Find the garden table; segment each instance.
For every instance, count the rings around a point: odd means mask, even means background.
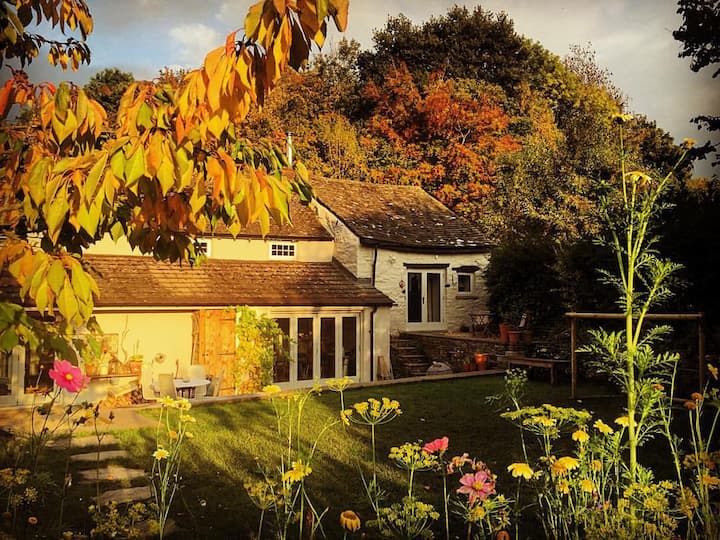
[[[196,388],[206,386],[212,382],[208,379],[203,378],[201,379],[190,379],[176,378],[174,381],[175,387],[181,397],[195,398]]]

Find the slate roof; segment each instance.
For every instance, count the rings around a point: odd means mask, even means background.
[[[300,202],[298,196],[293,194],[290,201],[290,216],[291,222],[280,225],[274,220],[270,219],[270,229],[265,238],[295,240],[299,239],[330,241],[334,238],[321,224],[312,208]],[[238,238],[262,238],[259,224],[253,223],[238,234]],[[231,236],[224,226],[220,224],[213,233],[209,233],[205,236]]]
[[[317,201],[338,217],[364,244],[403,250],[459,252],[480,252],[489,250],[491,245],[479,230],[462,217],[456,215],[434,198],[417,186],[402,186],[320,178],[314,178],[311,183]]]
[[[392,300],[370,285],[357,280],[338,263],[307,262],[247,261],[210,259],[196,267],[156,261],[149,257],[101,255],[85,255],[83,259],[99,284],[100,294],[95,307],[160,307],[249,305],[256,306],[339,306],[392,305]]]

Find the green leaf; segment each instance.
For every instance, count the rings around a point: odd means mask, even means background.
[[[57,305],[60,312],[67,321],[72,323],[78,315],[78,303],[69,280],[67,279],[57,300]]]
[[[125,157],[122,150],[118,149],[112,157],[110,162],[111,170],[117,179],[124,180]]]
[[[249,38],[253,37],[257,30],[261,20],[264,6],[264,0],[260,1],[249,8],[244,23],[244,27],[245,35]]]
[[[51,294],[47,282],[43,281],[39,286],[36,293],[35,297],[35,301],[37,309],[42,313],[47,309],[51,302]]]
[[[34,203],[39,206],[45,199],[45,186],[47,179],[47,175],[50,163],[49,158],[44,158],[36,163],[31,170],[28,182],[28,187],[30,192],[30,196]]]
[[[117,240],[125,235],[125,233],[121,223],[116,221],[110,228],[110,234],[113,241],[117,241]]]
[[[145,163],[144,154],[140,148],[138,148],[129,159],[126,160],[124,170],[126,180],[126,184],[129,188],[136,183],[145,173]]]
[[[157,177],[161,185],[162,189],[162,193],[165,194],[173,187],[175,182],[174,177],[174,168],[171,162],[164,158],[157,172]]]
[[[46,280],[51,289],[55,294],[59,294],[62,288],[66,278],[66,274],[64,266],[62,262],[56,259],[51,265],[47,273]]]
[[[0,335],[0,351],[11,352],[13,348],[19,344],[19,340],[14,327],[10,327],[1,334]]]
[[[95,197],[95,193],[101,177],[107,162],[107,153],[103,152],[100,157],[100,158],[90,170],[86,179],[84,187],[84,192],[85,200],[88,202],[92,201]]]
[[[140,107],[138,112],[137,119],[136,123],[137,127],[143,127],[149,129],[153,127],[152,114],[152,110],[147,103],[143,102]]]
[[[48,230],[48,235],[53,244],[56,243],[69,208],[68,200],[62,197],[57,197],[51,202],[45,217]]]

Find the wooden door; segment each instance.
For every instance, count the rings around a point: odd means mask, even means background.
[[[220,395],[230,395],[234,393],[234,383],[233,370],[236,349],[235,340],[235,312],[223,310],[200,310],[194,314],[193,320],[194,326],[194,333],[197,338],[193,353],[193,363],[203,364],[206,369],[206,374],[217,378],[221,370],[224,370],[222,379]]]

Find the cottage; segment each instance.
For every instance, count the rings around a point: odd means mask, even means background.
[[[274,382],[288,388],[312,385],[314,381],[346,376],[361,382],[377,380],[390,354],[390,333],[406,330],[453,330],[469,322],[469,314],[486,306],[481,271],[487,263],[489,247],[477,230],[418,187],[381,185],[316,178],[312,183],[317,198],[308,206],[292,200],[291,208],[292,224],[271,224],[270,233],[263,238],[257,225],[245,230],[236,239],[220,231],[201,240],[208,259],[196,266],[165,263],[137,255],[123,239],[117,244],[106,238],[87,251],[84,258],[102,293],[95,303],[95,315],[105,334],[102,347],[116,367],[96,374],[86,399],[127,392],[138,378],[126,373],[129,357],[143,357],[144,372],[186,374],[191,365],[202,364],[208,376],[223,373],[221,395],[234,392],[232,366],[235,355],[235,315],[228,306],[247,305],[275,321],[289,337],[289,361],[275,363]],[[0,376],[0,404],[27,403],[30,398],[23,390],[45,374],[49,361],[20,351],[2,360],[4,371]]]
[[[469,314],[486,309],[486,295],[482,274],[489,260],[490,245],[478,229],[451,211],[419,187],[375,184],[362,182],[317,179],[312,182],[316,199],[314,205],[321,221],[335,238],[335,258],[357,278],[368,281],[394,301],[390,316],[390,330],[394,333],[402,331],[433,331],[456,330],[471,323]]]

